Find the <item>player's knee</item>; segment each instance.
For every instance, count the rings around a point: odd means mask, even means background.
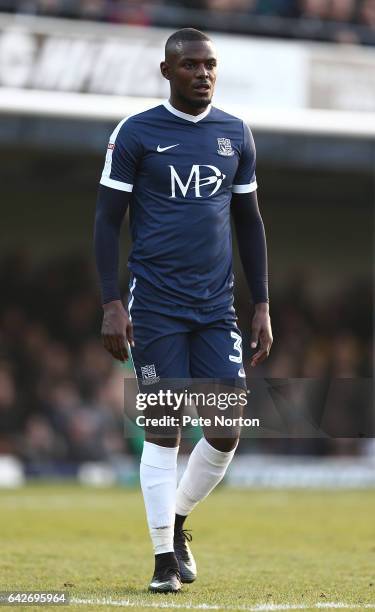
[[[239,438],[235,436],[234,437],[218,438],[206,438],[207,442],[214,448],[222,452],[229,452],[235,449],[238,443]]]
[[[171,448],[179,446],[180,442],[180,433],[178,432],[174,433],[170,432],[165,436],[157,435],[147,432],[146,432],[145,436],[145,440],[159,446],[167,447]]]

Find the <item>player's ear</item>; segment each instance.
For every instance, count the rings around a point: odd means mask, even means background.
[[[168,62],[162,61],[160,64],[160,68],[162,76],[168,80],[170,79],[169,74],[169,67],[167,63]]]

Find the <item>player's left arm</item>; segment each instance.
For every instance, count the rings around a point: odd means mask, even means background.
[[[255,306],[255,310],[252,320],[251,348],[258,349],[251,359],[251,366],[254,367],[268,357],[273,341],[271,323],[269,312],[268,277],[267,250],[266,239],[263,221],[259,209],[256,190],[249,193],[232,193],[231,211],[236,233],[241,261]]]

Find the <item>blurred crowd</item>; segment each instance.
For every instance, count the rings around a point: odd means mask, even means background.
[[[330,40],[338,42],[375,44],[375,0],[150,0],[146,2],[132,0],[0,0],[0,10],[23,13],[89,19],[118,23],[141,25],[159,25],[183,27],[190,26],[227,31],[247,32],[253,34],[299,38]]]
[[[27,461],[35,461],[69,459],[73,461],[101,459],[124,452],[122,424],[123,396],[123,375],[103,349],[99,340],[100,318],[101,313],[92,273],[86,261],[76,258],[61,260],[36,269],[30,266],[26,258],[20,253],[3,261],[1,280],[7,288],[7,296],[1,307],[0,404],[0,453],[14,453]]]
[[[96,460],[107,460],[122,456],[125,452],[138,453],[139,439],[123,438],[124,377],[132,376],[132,372],[113,360],[102,346],[100,338],[101,310],[96,278],[91,262],[81,256],[71,256],[36,265],[31,262],[28,254],[20,251],[2,259],[0,266],[0,286],[4,288],[0,310],[0,453],[15,454],[27,463]],[[371,287],[347,285],[331,299],[314,302],[308,295],[304,279],[294,276],[281,295],[274,294],[272,301],[272,320],[276,341],[268,361],[257,375],[285,379],[289,377],[346,378],[371,376],[372,359],[371,308]],[[249,340],[246,330],[249,318],[247,292],[237,294],[237,310],[244,333],[245,360],[247,364]],[[271,448],[270,441],[259,440],[259,447]]]

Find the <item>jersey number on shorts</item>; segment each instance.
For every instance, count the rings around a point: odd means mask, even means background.
[[[229,356],[229,360],[236,363],[241,364],[242,362],[242,340],[241,336],[237,333],[233,331],[230,332],[231,338],[235,339],[234,340],[234,344],[233,349],[238,352],[238,355],[234,355],[230,354]]]

